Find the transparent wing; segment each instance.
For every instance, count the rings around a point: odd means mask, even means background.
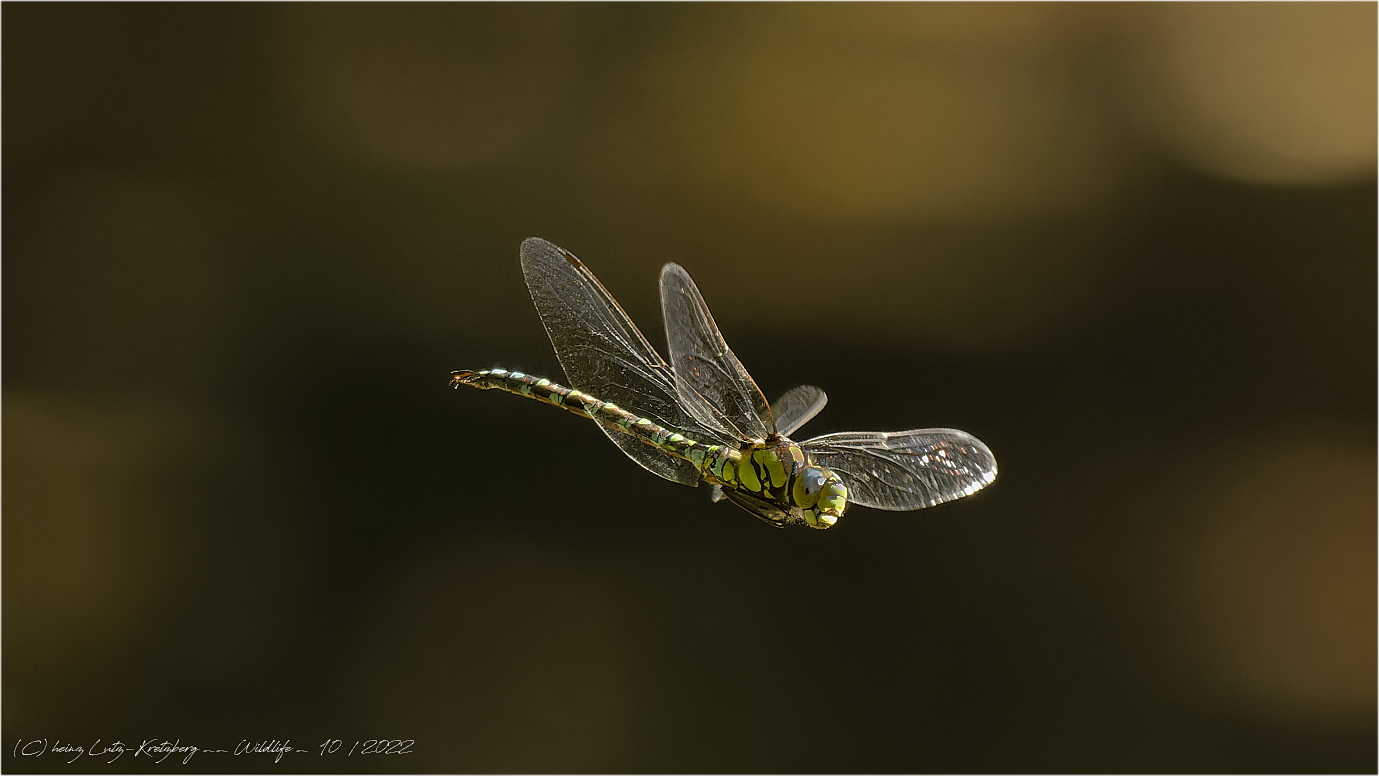
[[[572,254],[540,238],[529,238],[521,245],[521,264],[532,299],[571,387],[644,416],[666,428],[716,439],[691,420],[680,407],[675,382],[671,370],[593,274]],[[623,452],[645,468],[669,480],[693,486],[701,479],[692,463],[667,454],[628,435],[600,426]]]
[[[805,385],[789,390],[771,405],[778,427],[778,433],[787,437],[791,435],[821,411],[827,403],[827,397],[823,390],[815,386]]]
[[[736,491],[729,490],[723,492],[725,498],[734,504],[749,512],[764,522],[779,528],[784,527],[790,516],[779,507],[767,501],[749,496]]]
[[[997,473],[996,461],[990,450],[980,441],[966,432],[950,429],[924,429],[898,432],[848,432],[824,435],[800,444],[819,465],[828,467],[843,476],[850,502],[878,509],[902,511],[924,508],[972,494],[994,481]]]
[[[776,424],[763,394],[723,339],[700,293],[686,271],[672,262],[664,267],[661,274],[661,296],[671,363],[680,402],[702,426],[728,431],[739,439],[765,438],[776,430]]]

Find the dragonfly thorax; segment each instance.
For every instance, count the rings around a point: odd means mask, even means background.
[[[704,478],[722,487],[726,497],[766,521],[777,525],[800,524],[819,529],[826,529],[834,525],[847,506],[847,489],[839,477],[829,469],[815,464],[800,446],[781,436],[716,455],[704,463]]]

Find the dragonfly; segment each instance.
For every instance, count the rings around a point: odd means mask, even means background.
[[[967,432],[944,428],[888,432],[840,432],[795,442],[789,438],[826,406],[825,391],[810,384],[793,388],[770,404],[723,338],[697,286],[681,266],[668,262],[660,273],[661,302],[670,360],[663,359],[592,272],[572,253],[540,238],[528,238],[521,245],[520,256],[524,279],[569,385],[506,368],[452,371],[450,386],[503,391],[547,403],[594,420],[623,453],[652,473],[687,486],[709,483],[715,503],[725,499],[773,526],[833,527],[850,505],[895,511],[917,510],[974,494],[996,480],[997,462],[988,447]]]

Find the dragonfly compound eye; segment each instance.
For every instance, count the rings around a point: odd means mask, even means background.
[[[806,524],[817,529],[827,529],[835,524],[846,508],[848,495],[847,488],[836,475],[829,471],[818,467],[808,467],[801,474],[796,495],[797,503],[802,509]]]
[[[846,486],[834,475],[821,491],[817,505],[820,513],[820,522],[829,527],[836,522],[846,508],[848,501],[848,492]]]

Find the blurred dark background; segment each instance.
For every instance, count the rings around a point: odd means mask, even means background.
[[[823,772],[1373,772],[1376,767],[1376,10],[1374,4],[965,5],[3,5],[4,769],[18,771]],[[516,249],[534,234],[580,254],[659,345],[658,267],[677,260],[693,273],[733,347],[769,395],[810,381],[833,400],[806,432],[948,426],[972,431],[996,451],[1002,477],[974,498],[913,514],[853,510],[832,532],[774,531],[735,509],[641,471],[585,421],[507,396],[447,390],[450,369],[501,366],[560,376],[522,282]],[[311,751],[286,758],[200,754],[188,765],[14,756],[15,742],[44,738],[72,743],[176,739],[208,749],[278,738]],[[416,739],[408,756],[320,757],[324,740]]]

